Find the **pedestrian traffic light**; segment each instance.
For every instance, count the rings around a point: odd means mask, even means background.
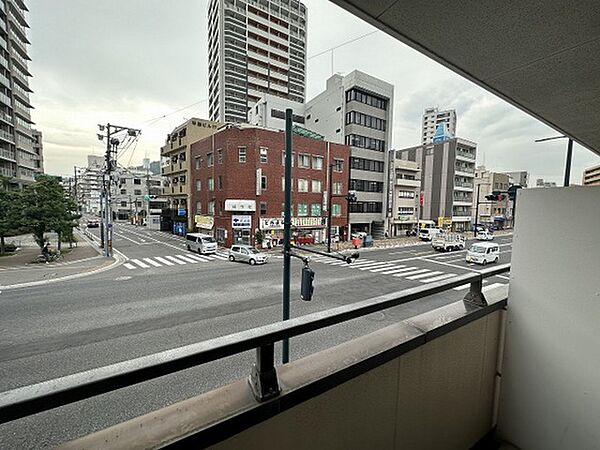
[[[313,270],[311,270],[308,266],[304,266],[302,270],[301,281],[301,299],[305,301],[311,301],[314,290],[313,282],[315,274]]]

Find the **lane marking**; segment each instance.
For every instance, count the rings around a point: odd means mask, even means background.
[[[367,270],[380,267],[383,265],[387,265],[386,263],[376,262],[372,262],[374,263],[367,264],[357,267],[360,270]]]
[[[197,260],[199,262],[207,262],[210,260],[205,259],[198,255],[193,254],[195,255],[189,254],[191,255],[186,255],[190,258]]]
[[[420,280],[421,282],[426,283],[432,282],[439,281],[456,276],[456,274],[450,273],[451,274],[446,274],[422,280]]]
[[[184,261],[196,264],[200,261],[198,261],[196,260],[187,256],[183,255],[175,255],[176,257],[181,259]]]
[[[133,265],[129,263],[124,263],[124,266],[129,269],[132,270],[130,269],[134,269],[137,268]]]
[[[168,266],[174,266],[175,264],[170,261],[158,256],[155,257],[155,259],[164,264]]]
[[[150,268],[150,266],[141,261],[137,259],[131,259],[130,261],[143,268]]]
[[[370,272],[376,273],[388,270],[390,269],[389,265],[388,267],[379,268],[371,270]],[[401,268],[406,267],[405,265],[391,265],[396,268]]]
[[[166,258],[170,259],[170,260],[175,262],[175,263],[180,265],[184,265],[187,263],[173,256],[166,256]]]
[[[442,274],[442,272],[440,271],[433,271],[435,272],[426,273],[407,277],[408,280],[416,280],[430,276]]]
[[[142,259],[155,267],[162,267],[162,265],[155,261],[150,258],[147,257]]]
[[[412,271],[403,273],[399,273],[392,275],[395,277],[403,277],[420,273],[427,272],[432,272],[428,269],[420,269]]]
[[[213,256],[218,259],[223,260],[228,260],[228,255],[218,254],[220,253],[215,253]]]
[[[417,267],[406,267],[404,268],[400,268],[391,270],[389,271],[383,272],[381,273],[385,275],[392,274],[402,272],[411,271],[417,269]]]

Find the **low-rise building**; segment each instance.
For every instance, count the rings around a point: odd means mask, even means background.
[[[213,235],[221,245],[244,244],[255,244],[257,231],[269,238],[274,240],[283,238],[284,175],[285,133],[257,127],[240,125],[222,128],[211,136],[191,145],[192,168],[191,172],[192,200],[196,230]],[[347,205],[349,158],[349,146],[303,136],[293,135],[292,202],[292,225],[295,238],[322,242],[326,239],[328,207],[332,208],[332,232],[344,239],[347,232]],[[328,168],[332,164],[332,205],[328,205]]]
[[[582,185],[587,186],[600,186],[600,165],[590,167],[584,170],[583,175],[582,181]]]
[[[540,188],[548,188],[555,187],[557,186],[556,182],[551,182],[543,180],[545,179],[540,178],[538,179],[536,179],[536,187]]]
[[[304,127],[305,121],[305,104],[270,94],[264,94],[262,98],[248,111],[248,123],[260,127],[283,131],[285,130],[285,110],[291,108],[293,112],[292,119],[292,124]]]
[[[483,167],[478,167],[475,173],[475,194],[473,197],[473,223],[489,225],[493,225],[498,228],[503,228],[508,225],[512,218],[512,214],[511,203],[508,198],[507,190],[511,184],[511,178],[508,174],[490,171]],[[495,191],[502,192],[503,199],[499,201],[491,201],[485,198]],[[477,198],[479,198],[479,205],[477,205]]]
[[[509,172],[502,172],[510,177],[509,183],[512,185],[518,185],[524,188],[527,188],[529,183],[529,172],[525,171],[511,171]]]
[[[160,202],[163,206],[158,213],[159,216],[163,208],[167,206],[167,199],[161,198],[163,179],[162,175],[153,175],[148,171],[133,169],[119,169],[113,173],[112,177],[113,181],[111,196],[111,208],[113,212],[113,218],[116,220],[125,220],[137,224],[143,224],[151,212],[150,203],[151,198],[155,203]]]
[[[420,205],[421,171],[417,162],[405,160],[401,159],[399,153],[393,150],[390,156],[390,165],[392,169],[390,184],[392,193],[390,201],[392,205],[392,221],[391,236],[397,236],[405,235],[406,231],[417,227],[420,213]]]

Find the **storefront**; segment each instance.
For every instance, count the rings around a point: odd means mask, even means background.
[[[233,244],[251,245],[252,237],[252,215],[248,214],[244,214],[240,215],[231,215],[231,226],[232,232]]]
[[[195,215],[194,220],[197,232],[206,234],[213,235],[214,223],[214,219],[212,216],[204,215]]]
[[[303,243],[322,243],[326,241],[327,237],[326,225],[327,219],[324,217],[292,217],[291,225],[292,231],[292,240]],[[280,241],[283,237],[284,221],[282,217],[277,218],[260,218],[260,228],[266,238],[276,241]],[[338,229],[333,226],[332,232]]]

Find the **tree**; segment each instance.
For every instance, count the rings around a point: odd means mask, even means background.
[[[66,230],[71,230],[76,224],[76,220],[80,217],[77,213],[77,207],[75,203],[66,193],[55,177],[40,175],[34,184],[26,187],[23,191],[24,204],[23,213],[24,224],[33,234],[37,244],[42,249],[45,243],[45,233],[55,231],[58,235],[58,249],[60,249],[62,237]]]
[[[5,238],[9,236],[13,236],[17,234],[21,231],[22,223],[22,195],[20,191],[11,191],[2,189],[0,192],[0,255],[4,255],[5,251]]]
[[[263,232],[259,229],[257,229],[255,233],[255,238],[256,244],[257,246],[261,246],[263,242],[264,238],[264,236]]]

